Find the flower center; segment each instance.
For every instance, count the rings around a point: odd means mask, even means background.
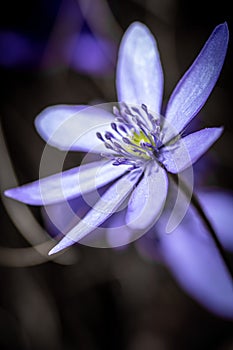
[[[153,160],[159,160],[159,150],[162,145],[162,135],[159,116],[152,115],[143,103],[140,108],[136,107],[130,107],[125,104],[121,104],[119,110],[116,106],[112,109],[116,119],[111,124],[111,130],[107,131],[103,134],[97,132],[97,137],[103,142],[108,150],[112,150],[111,154],[103,154],[103,156],[113,159],[113,165],[128,164],[132,165],[134,168],[142,166],[146,162]]]

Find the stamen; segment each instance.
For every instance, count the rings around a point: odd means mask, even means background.
[[[130,107],[123,103],[121,103],[119,110],[115,105],[113,108],[113,112],[115,116],[115,120],[110,124],[112,131],[106,130],[104,135],[98,132],[96,134],[99,139],[104,143],[107,149],[112,150],[112,154],[108,158],[112,159],[114,165],[129,164],[134,168],[141,167],[151,160],[159,160],[160,154],[159,148],[162,146],[162,135],[160,127],[160,122],[159,118],[155,118],[148,110],[146,105],[142,104],[141,108],[135,107]]]
[[[113,137],[115,139],[114,135],[112,133],[108,132],[105,133],[105,137],[107,140],[111,140]]]
[[[105,142],[105,146],[107,149],[111,149],[114,150],[114,149],[109,143]]]
[[[113,130],[117,132],[117,127],[116,123],[111,123],[111,126]]]
[[[97,138],[104,142],[104,140],[101,134],[102,133],[97,132],[96,134]]]
[[[119,126],[120,130],[126,134],[127,134],[127,131],[125,127],[121,124]]]
[[[133,144],[128,138],[124,137],[121,139],[127,144],[133,145]]]

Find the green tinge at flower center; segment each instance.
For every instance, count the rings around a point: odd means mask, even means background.
[[[140,157],[145,159],[148,160],[152,157],[147,153],[145,152],[147,147],[145,145],[150,145],[150,147],[148,146],[148,151],[150,150],[151,152],[152,147],[156,147],[156,146],[155,142],[151,139],[148,138],[143,131],[139,130],[141,131],[139,133],[135,132],[133,132],[133,136],[130,139],[131,144],[127,145],[128,146],[125,145],[124,147],[130,154],[135,155],[135,150],[141,150],[141,152]]]

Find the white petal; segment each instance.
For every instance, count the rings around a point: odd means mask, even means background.
[[[122,178],[113,184],[104,194],[101,198],[88,213],[79,224],[72,229],[48,254],[53,254],[79,241],[106,220],[121,205],[128,195],[139,178],[142,172],[141,170],[136,170],[126,175]]]
[[[152,34],[146,26],[138,22],[131,25],[126,32],[123,38],[120,46],[117,70],[117,85],[118,99],[128,104],[139,106],[143,104],[147,105],[148,109],[156,113],[160,113],[163,91],[163,74],[158,50],[156,42]]]
[[[170,140],[172,136],[179,134],[190,121],[195,117],[206,101],[215,85],[221,71],[225,57],[228,43],[228,31],[227,24],[223,23],[216,27],[201,51],[191,66],[179,82],[173,92],[169,100],[166,112],[166,116],[165,120],[168,126],[170,124],[176,131],[167,129],[164,139],[164,143]]]
[[[138,185],[131,196],[128,206],[126,217],[126,222],[128,226],[132,229],[144,230],[149,228],[157,220],[161,213],[167,196],[168,182],[167,176],[165,170],[158,165],[156,165],[150,169],[146,170],[143,178]]]
[[[5,195],[9,197],[28,204],[35,205],[46,205],[55,203],[76,197],[80,195],[91,191],[106,184],[120,176],[126,171],[128,170],[128,166],[123,165],[119,166],[114,166],[111,161],[97,161],[95,162],[89,163],[63,172],[58,174],[53,175],[28,184],[5,191]]]
[[[182,171],[197,161],[212,145],[220,136],[223,132],[223,128],[219,127],[220,128],[206,128],[188,135],[186,137],[182,138],[176,142],[173,146],[164,147],[163,152],[163,162],[167,170],[173,173],[177,173]]]
[[[78,106],[60,105],[48,107],[39,114],[35,121],[35,125],[39,133],[48,144],[63,150],[89,151],[97,153],[103,152],[107,153],[108,151],[105,147],[103,142],[98,139],[96,135],[97,132],[104,132],[110,129],[110,124],[113,120],[113,115],[102,108],[82,105]]]

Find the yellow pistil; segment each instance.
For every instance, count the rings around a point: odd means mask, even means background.
[[[146,149],[141,146],[142,143],[151,144],[152,146],[156,146],[153,140],[151,140],[142,132],[144,131],[140,131],[139,134],[135,132],[134,132],[132,137],[130,139],[131,145],[125,146],[124,147],[127,151],[128,152],[135,155],[135,149],[140,149],[141,150],[140,157],[145,159],[148,160],[151,158],[146,152]],[[135,148],[134,147],[135,145]]]
[[[144,131],[140,131],[140,132],[138,135],[135,131],[133,134],[133,138],[132,136],[131,142],[140,147],[142,141],[143,142],[148,143],[153,144],[151,145],[155,146],[155,144],[151,143],[151,139],[150,141],[147,136],[142,132]]]

